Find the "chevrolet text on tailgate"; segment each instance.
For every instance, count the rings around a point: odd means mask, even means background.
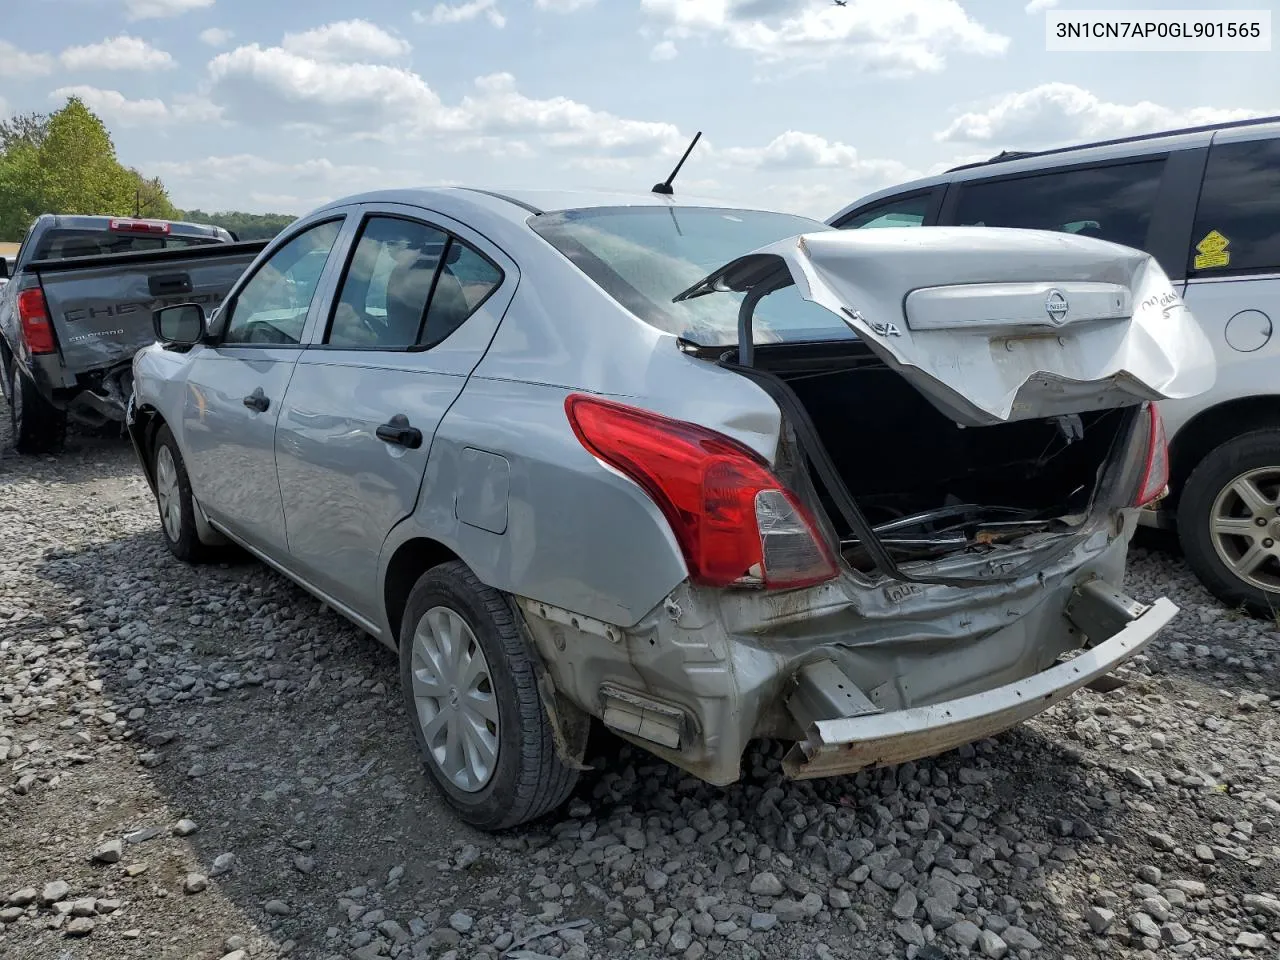
[[[211,315],[196,303],[156,311],[157,342],[136,354],[128,428],[157,500],[163,538],[176,557],[194,563],[235,543],[286,574],[400,654],[403,696],[430,776],[465,820],[490,830],[526,821],[559,806],[573,787],[594,722],[716,785],[737,780],[745,746],[758,737],[790,742],[784,766],[791,777],[825,776],[931,755],[1010,727],[1107,674],[1146,645],[1177,611],[1166,598],[1139,604],[1119,590],[1138,510],[1165,490],[1168,452],[1155,400],[1192,397],[1215,381],[1204,336],[1154,259],[1139,251],[1090,238],[983,228],[841,232],[806,218],[667,197],[446,188],[363,194],[314,211],[275,240]]]
[[[265,247],[265,242],[235,243],[228,231],[212,226],[127,218],[49,215],[38,218],[21,245],[11,281],[0,288],[0,379],[11,410],[14,443],[19,452],[34,453],[58,447],[68,418],[94,425],[123,420],[131,385],[132,353],[154,339],[151,318],[153,310],[173,303],[198,302],[212,310],[254,257]]]

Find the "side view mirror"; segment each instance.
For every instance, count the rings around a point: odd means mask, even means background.
[[[153,311],[153,326],[156,337],[162,343],[180,346],[191,346],[201,341],[206,335],[206,319],[203,307],[198,304],[178,304]]]

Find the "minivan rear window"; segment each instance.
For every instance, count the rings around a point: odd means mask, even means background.
[[[1210,150],[1196,218],[1188,267],[1191,272],[1201,275],[1246,271],[1280,271],[1280,139],[1215,144]]]
[[[1144,250],[1164,165],[1163,159],[1045,172],[1022,177],[963,183],[953,221],[959,225],[993,226],[1052,230],[1091,236]]]

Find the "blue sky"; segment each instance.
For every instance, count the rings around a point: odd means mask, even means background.
[[[696,129],[705,135],[676,185],[685,191],[824,217],[869,190],[1007,149],[1026,148],[1280,111],[1280,54],[1047,53],[1044,8],[1204,8],[1205,1],[1007,0],[851,0],[841,9],[826,0],[373,0],[357,4],[310,0],[23,0],[20,16],[11,2],[0,26],[0,114],[55,109],[70,92],[82,97],[109,124],[122,162],[163,178],[179,207],[300,213],[329,199],[373,187],[462,182],[485,186],[600,186],[643,190],[664,177]],[[1238,0],[1232,7],[1274,9],[1275,0]]]

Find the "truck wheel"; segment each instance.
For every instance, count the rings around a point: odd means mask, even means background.
[[[11,419],[13,445],[20,454],[39,454],[59,449],[65,440],[66,430],[66,414],[50,404],[40,395],[33,382],[19,372],[15,362],[10,370],[8,397]]]
[[[1217,447],[1204,458],[1187,479],[1179,501],[1177,523],[1179,538],[1189,564],[1208,589],[1229,607],[1243,607],[1260,616],[1273,617],[1280,611],[1280,430],[1270,429],[1243,434]]]
[[[401,626],[399,642],[402,690],[427,770],[445,798],[463,820],[483,830],[500,830],[530,821],[557,808],[567,799],[577,780],[577,771],[563,764],[556,751],[550,721],[545,712],[538,692],[533,656],[515,622],[516,614],[503,595],[481,583],[466,565],[457,561],[437,566],[421,576],[410,593]]]
[[[169,550],[176,558],[189,563],[200,563],[218,558],[218,549],[204,543],[198,537],[189,479],[183,459],[170,429],[165,424],[157,432],[152,451],[152,471],[155,481],[156,497],[162,535]]]

